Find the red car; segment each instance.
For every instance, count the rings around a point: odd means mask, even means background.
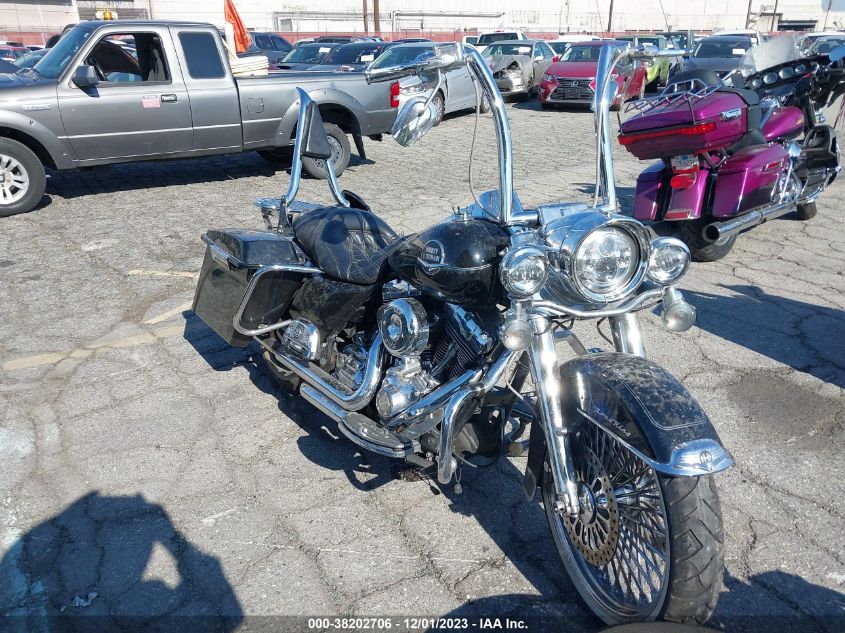
[[[540,83],[539,100],[542,108],[550,108],[556,105],[564,105],[591,104],[595,91],[595,80],[599,55],[602,46],[606,44],[622,47],[628,47],[630,43],[612,40],[594,40],[574,44],[561,55],[560,59],[546,70]],[[619,86],[617,97],[612,107],[618,108],[622,102],[642,96],[645,85],[646,69],[641,66],[636,70],[623,95],[621,95],[627,76],[615,73],[615,78]]]
[[[2,45],[0,48],[0,59],[5,59],[9,61],[13,61],[31,51],[25,47],[21,46],[20,47],[16,46]]]

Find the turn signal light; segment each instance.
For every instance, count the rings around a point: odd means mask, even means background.
[[[687,189],[695,184],[697,177],[697,172],[684,172],[673,175],[670,181],[670,185],[672,189]]]
[[[398,108],[399,106],[400,85],[398,81],[394,81],[390,86],[390,108]]]
[[[689,126],[670,128],[663,128],[655,130],[649,130],[619,135],[618,139],[621,145],[628,145],[637,142],[670,136],[678,135],[691,136],[705,134],[713,131],[716,127],[716,123],[711,121],[701,123]]]

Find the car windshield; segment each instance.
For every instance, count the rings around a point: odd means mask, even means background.
[[[335,64],[339,65],[344,64],[353,64],[368,63],[374,61],[385,48],[384,44],[365,43],[367,44],[351,44],[338,47],[329,53],[322,63],[328,65]]]
[[[284,57],[282,62],[299,63],[311,63],[315,64],[320,62],[335,48],[331,45],[319,44],[309,44],[295,48]]]
[[[33,68],[40,76],[51,79],[56,79],[63,73],[77,53],[92,33],[92,29],[78,26],[67,31],[56,44]]]
[[[549,45],[553,50],[556,54],[561,55],[565,53],[573,44],[570,42],[550,42]]]
[[[532,51],[532,45],[508,44],[495,44],[485,48],[482,54],[485,56],[496,56],[519,55],[530,56]]]
[[[705,39],[698,44],[691,57],[700,58],[727,58],[742,57],[751,46],[750,40],[716,39]]]
[[[383,68],[406,64],[422,55],[429,56],[434,56],[434,49],[430,46],[396,46],[388,49],[372,63],[371,68]]]
[[[582,62],[597,61],[602,47],[600,46],[593,46],[579,45],[575,44],[563,53],[559,61],[570,62]]]
[[[491,44],[498,41],[504,41],[508,40],[519,39],[518,34],[513,32],[502,32],[500,33],[496,33],[484,34],[479,37],[477,44],[483,46]]]
[[[41,49],[39,50],[33,51],[18,58],[13,63],[20,68],[30,68],[32,67],[49,52],[48,49]]]
[[[819,54],[826,54],[831,52],[834,48],[845,45],[845,37],[823,37],[818,39],[813,43],[812,52]]]

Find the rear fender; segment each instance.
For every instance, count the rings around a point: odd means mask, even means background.
[[[605,352],[574,358],[561,367],[561,386],[563,411],[572,433],[577,433],[582,424],[594,424],[616,439],[657,471],[670,476],[702,476],[722,471],[733,465],[733,459],[723,446],[710,420],[689,392],[673,376],[653,362],[641,357],[613,352]],[[526,494],[531,498],[540,479],[546,448],[545,438],[539,424],[534,424],[530,435],[528,465],[524,485]]]

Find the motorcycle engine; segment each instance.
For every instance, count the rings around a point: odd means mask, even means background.
[[[422,304],[416,299],[405,297],[395,299],[383,305],[378,314],[378,324],[384,346],[395,358],[393,366],[388,369],[376,398],[376,407],[381,419],[389,419],[407,409],[440,383],[453,379],[475,364],[493,348],[494,340],[486,331],[478,317],[453,304],[445,304],[445,319],[430,318]],[[429,338],[432,332],[440,334],[435,345],[429,347]],[[440,321],[444,322],[442,328],[438,327]]]

